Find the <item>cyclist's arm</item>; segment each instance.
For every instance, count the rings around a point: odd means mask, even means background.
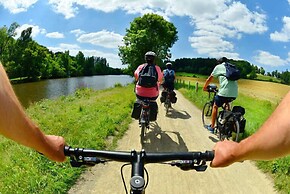
[[[220,167],[227,166],[233,163],[238,161],[249,160],[268,160],[285,156],[290,154],[290,121],[289,117],[290,111],[290,91],[288,93],[276,109],[272,114],[257,132],[251,136],[238,143],[227,141],[217,143],[215,147],[215,157],[212,163],[212,167]]]
[[[203,90],[206,91],[207,91],[207,87],[212,81],[214,77],[212,76],[214,75],[210,75],[207,79],[203,87]]]
[[[156,65],[155,68],[156,66],[156,70],[158,74],[158,82],[161,83],[162,83],[163,77],[163,72],[162,72],[160,67]]]
[[[23,109],[15,94],[7,76],[4,69],[0,63],[0,133],[6,137],[15,141],[23,145],[34,149],[42,153],[50,159],[60,162],[66,160],[63,151],[64,145],[65,143],[62,137],[46,135],[40,131],[40,129],[28,118]]]

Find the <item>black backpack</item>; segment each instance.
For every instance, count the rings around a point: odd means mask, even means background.
[[[158,75],[155,65],[151,65],[145,64],[139,73],[138,81],[137,84],[143,87],[149,88],[152,87],[157,87]]]
[[[225,63],[226,70],[226,74],[225,76],[228,80],[235,81],[239,79],[240,79],[240,70],[233,64],[229,63]]]

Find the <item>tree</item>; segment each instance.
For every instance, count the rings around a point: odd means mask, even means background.
[[[260,68],[260,73],[263,75],[265,75],[265,71],[263,67]]]
[[[123,39],[125,45],[119,47],[119,55],[123,64],[128,64],[128,69],[132,72],[136,69],[138,65],[144,63],[144,54],[148,51],[154,51],[157,55],[159,62],[165,59],[174,43],[178,40],[176,27],[171,23],[165,20],[163,17],[156,14],[146,14],[142,17],[135,18],[131,24],[129,29],[126,29],[126,34]]]
[[[256,71],[254,69],[249,75],[249,79],[253,79],[257,78]]]
[[[11,48],[9,48],[9,42],[11,46],[12,45],[13,45],[15,41],[15,40],[12,38],[16,36],[16,32],[15,31],[19,26],[20,25],[15,22],[10,25],[9,29],[5,26],[1,28],[0,29],[0,59],[2,62],[5,61],[9,62],[9,54],[11,54]]]
[[[77,72],[76,76],[79,76],[84,74],[83,71],[84,73],[85,62],[85,58],[84,54],[80,51],[79,51],[75,58],[76,58],[76,68],[75,66],[76,70],[76,74]]]

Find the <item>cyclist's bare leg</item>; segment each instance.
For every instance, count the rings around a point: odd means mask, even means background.
[[[215,126],[215,122],[217,117],[218,107],[215,103],[214,103],[212,111],[211,126],[213,129]]]
[[[225,110],[230,111],[231,111],[231,102],[228,102],[224,104]]]

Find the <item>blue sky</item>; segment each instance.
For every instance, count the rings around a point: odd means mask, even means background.
[[[223,56],[230,58],[246,60],[253,64],[263,68],[268,72],[290,70],[290,0],[271,1],[267,0],[245,0],[239,1],[223,0],[105,0],[10,0],[0,0],[0,26],[9,26],[14,22],[20,23],[19,33],[28,27],[33,27],[33,39],[55,52],[69,50],[71,55],[75,55],[78,51],[82,51],[86,56],[95,56],[104,57],[108,60],[110,67],[123,67],[118,56],[118,45],[122,45],[122,39],[134,18],[141,16],[146,13],[155,13],[161,15],[176,26],[179,39],[171,49],[172,59],[187,57],[189,58],[204,57],[217,58]]]

